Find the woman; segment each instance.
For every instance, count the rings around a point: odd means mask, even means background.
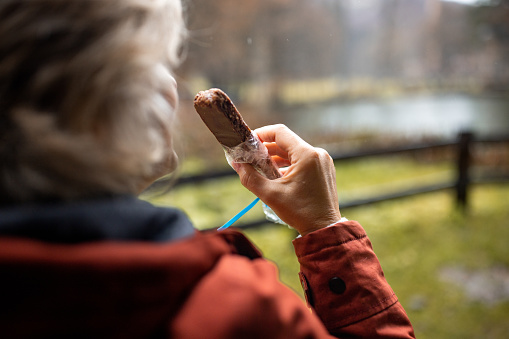
[[[312,314],[298,297],[278,281],[276,270],[240,232],[232,231],[202,233],[195,231],[183,213],[171,208],[157,208],[134,197],[157,178],[174,170],[178,161],[172,147],[172,123],[177,103],[176,85],[170,70],[178,64],[178,51],[185,32],[179,0],[5,0],[0,3],[0,270],[0,325],[2,337],[185,338],[245,338],[414,337],[411,324],[387,282],[361,225],[342,218],[338,207],[334,166],[327,152],[312,147],[283,125],[262,127],[256,131],[285,173],[279,180],[266,180],[248,165],[234,164],[242,183],[303,236],[293,241],[301,267],[300,276]]]

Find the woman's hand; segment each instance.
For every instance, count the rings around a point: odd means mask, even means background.
[[[270,154],[280,168],[283,175],[280,179],[269,180],[255,170],[250,164],[233,164],[243,185],[257,196],[272,209],[281,219],[294,228],[302,235],[325,227],[340,220],[341,216],[338,202],[334,164],[328,153],[322,149],[312,147],[284,125],[272,125],[257,129],[255,132],[268,148]]]

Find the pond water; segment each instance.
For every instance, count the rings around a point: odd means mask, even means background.
[[[479,136],[485,136],[509,133],[509,97],[485,96],[472,96],[456,94],[446,95],[417,95],[400,98],[380,99],[367,99],[356,101],[337,102],[332,104],[307,106],[284,114],[284,123],[295,129],[309,133],[364,133],[411,137],[433,136],[447,138],[454,138],[460,131],[470,130]]]

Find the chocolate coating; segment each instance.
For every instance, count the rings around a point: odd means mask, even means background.
[[[264,145],[255,137],[230,99],[222,90],[214,88],[208,90],[199,92],[195,97],[194,102],[195,109],[203,121],[219,142],[219,143],[227,148],[240,150],[241,156],[233,159],[236,161],[250,163],[256,169],[270,179],[275,179],[281,177],[281,173],[276,165],[269,155]]]
[[[214,88],[208,90],[199,92],[195,97],[194,102],[195,109],[203,121],[219,142],[223,145],[229,147],[234,147],[246,141],[251,135],[251,131],[229,97],[220,89]]]

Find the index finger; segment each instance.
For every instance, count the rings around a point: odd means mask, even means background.
[[[312,147],[286,126],[282,124],[278,124],[276,125],[271,125],[259,128],[254,131],[263,142],[274,142],[280,148],[291,156],[293,154],[300,148],[304,148],[307,149]]]

